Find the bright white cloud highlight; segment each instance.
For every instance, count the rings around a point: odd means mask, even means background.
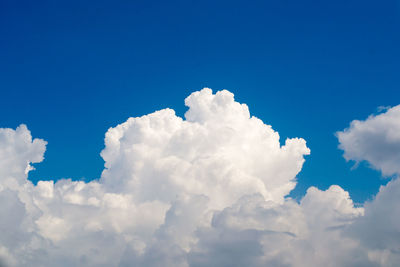
[[[325,191],[312,187],[299,203],[286,197],[296,184],[296,178],[309,151],[304,140],[300,138],[287,139],[281,147],[278,133],[258,119],[250,115],[248,107],[235,101],[232,93],[225,90],[213,94],[209,88],[190,95],[184,102],[189,108],[184,119],[177,117],[172,109],[166,109],[141,117],[133,118],[107,131],[105,139],[105,147],[101,154],[105,162],[105,168],[100,179],[88,183],[68,180],[38,182],[36,186],[27,180],[27,174],[32,168],[29,163],[42,162],[46,141],[32,138],[27,128],[23,125],[16,129],[0,129],[0,243],[0,265],[15,266],[281,266],[395,266],[399,259],[399,206],[400,187],[397,179],[381,189],[375,200],[362,207],[355,207],[348,193],[335,184]],[[352,139],[359,140],[364,135],[353,132]]]

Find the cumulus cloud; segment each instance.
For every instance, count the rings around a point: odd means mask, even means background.
[[[346,129],[337,133],[340,144],[340,148],[344,151],[344,157],[348,160],[353,160],[357,162],[366,161],[374,168],[381,171],[383,174],[388,176],[400,173],[400,105],[391,108],[387,108],[385,112],[378,115],[372,115],[364,121],[356,120],[352,121],[349,128]]]
[[[105,162],[105,168],[100,182],[118,192],[130,192],[138,202],[152,201],[171,202],[178,194],[197,195],[204,195],[208,197],[212,208],[221,208],[230,205],[243,195],[248,194],[261,193],[266,199],[282,202],[284,197],[295,187],[295,176],[300,171],[304,161],[303,156],[310,153],[304,140],[299,138],[287,139],[284,146],[280,147],[279,134],[256,117],[251,117],[247,106],[234,101],[233,93],[222,91],[213,94],[209,88],[189,95],[185,102],[189,109],[184,120],[176,116],[173,110],[166,109],[138,118],[131,118],[126,122],[108,130],[105,140],[106,147],[101,154]]]
[[[250,115],[248,107],[235,101],[233,94],[225,90],[214,93],[206,88],[187,97],[184,103],[189,107],[184,119],[176,116],[173,110],[165,109],[141,117],[131,118],[106,132],[105,147],[101,154],[105,162],[105,167],[100,179],[88,183],[66,179],[55,181],[40,181],[34,186],[26,177],[32,169],[30,164],[42,161],[46,142],[40,139],[33,139],[27,127],[22,125],[16,129],[0,129],[0,247],[0,264],[8,266],[270,266],[395,266],[398,259],[400,243],[399,234],[399,182],[395,180],[382,187],[375,200],[357,208],[347,192],[335,185],[324,191],[311,187],[299,203],[287,197],[296,184],[296,175],[301,171],[305,156],[311,152],[302,138],[287,139],[281,146],[278,133],[258,119]],[[353,141],[361,136],[353,134]]]

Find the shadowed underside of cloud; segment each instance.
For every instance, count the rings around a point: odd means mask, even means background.
[[[281,147],[278,133],[258,119],[250,115],[248,107],[235,101],[232,93],[224,90],[214,94],[207,88],[189,95],[184,102],[189,108],[184,119],[176,116],[173,110],[166,109],[141,117],[133,118],[107,131],[105,139],[105,147],[101,154],[105,162],[105,168],[100,179],[88,183],[67,179],[56,181],[39,181],[35,187],[27,178],[32,163],[43,161],[46,142],[40,139],[33,139],[27,127],[22,125],[15,130],[0,128],[0,265],[14,266],[323,266],[395,266],[400,260],[400,183],[397,178],[381,188],[375,199],[361,207],[355,207],[347,192],[335,184],[324,192],[312,186],[299,203],[287,197],[296,184],[296,177],[310,151],[302,138],[287,139]],[[346,159],[365,160],[385,174],[398,174],[400,138],[398,108],[395,107],[380,115],[368,118],[365,122],[353,122],[350,128],[338,134]],[[384,152],[367,146],[384,147]]]

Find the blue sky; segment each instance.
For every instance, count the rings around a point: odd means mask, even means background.
[[[292,196],[301,196],[311,184],[325,190],[330,184],[337,184],[349,191],[354,201],[361,202],[375,194],[381,184],[386,183],[377,172],[367,168],[364,164],[351,171],[352,163],[346,163],[337,147],[338,143],[334,133],[345,128],[352,119],[364,119],[380,106],[393,106],[399,104],[400,89],[400,3],[396,1],[336,1],[329,3],[317,1],[200,1],[151,2],[147,1],[54,1],[31,2],[1,1],[0,6],[0,127],[15,127],[22,123],[27,124],[33,135],[49,141],[44,160],[30,176],[33,181],[69,177],[88,180],[99,177],[104,165],[99,154],[103,147],[104,134],[108,128],[123,122],[130,116],[141,116],[166,107],[174,108],[180,116],[186,111],[183,101],[191,92],[207,86],[215,90],[227,89],[234,93],[237,100],[248,105],[252,114],[258,117],[278,131],[283,139],[287,137],[303,137],[312,151],[299,175],[299,183]]]

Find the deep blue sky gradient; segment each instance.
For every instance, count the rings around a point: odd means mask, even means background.
[[[337,147],[338,143],[334,133],[345,128],[352,119],[364,119],[380,106],[400,105],[400,1],[289,1],[82,1],[0,1],[0,127],[16,127],[21,123],[27,124],[33,135],[49,141],[45,161],[36,166],[37,170],[30,174],[31,180],[67,178],[91,180],[99,177],[104,164],[99,154],[104,146],[103,139],[107,129],[124,121],[131,116],[139,116],[167,107],[174,108],[179,116],[185,113],[183,99],[192,92],[207,86],[215,90],[227,89],[235,93],[236,99],[249,105],[251,113],[270,125],[281,134],[283,143],[286,137],[304,137],[312,151],[299,177],[299,184],[291,195],[298,199],[311,184],[325,189],[332,184],[338,184],[348,190],[355,201],[360,202],[370,198],[386,180],[363,164],[351,171],[352,163],[346,163]]]

